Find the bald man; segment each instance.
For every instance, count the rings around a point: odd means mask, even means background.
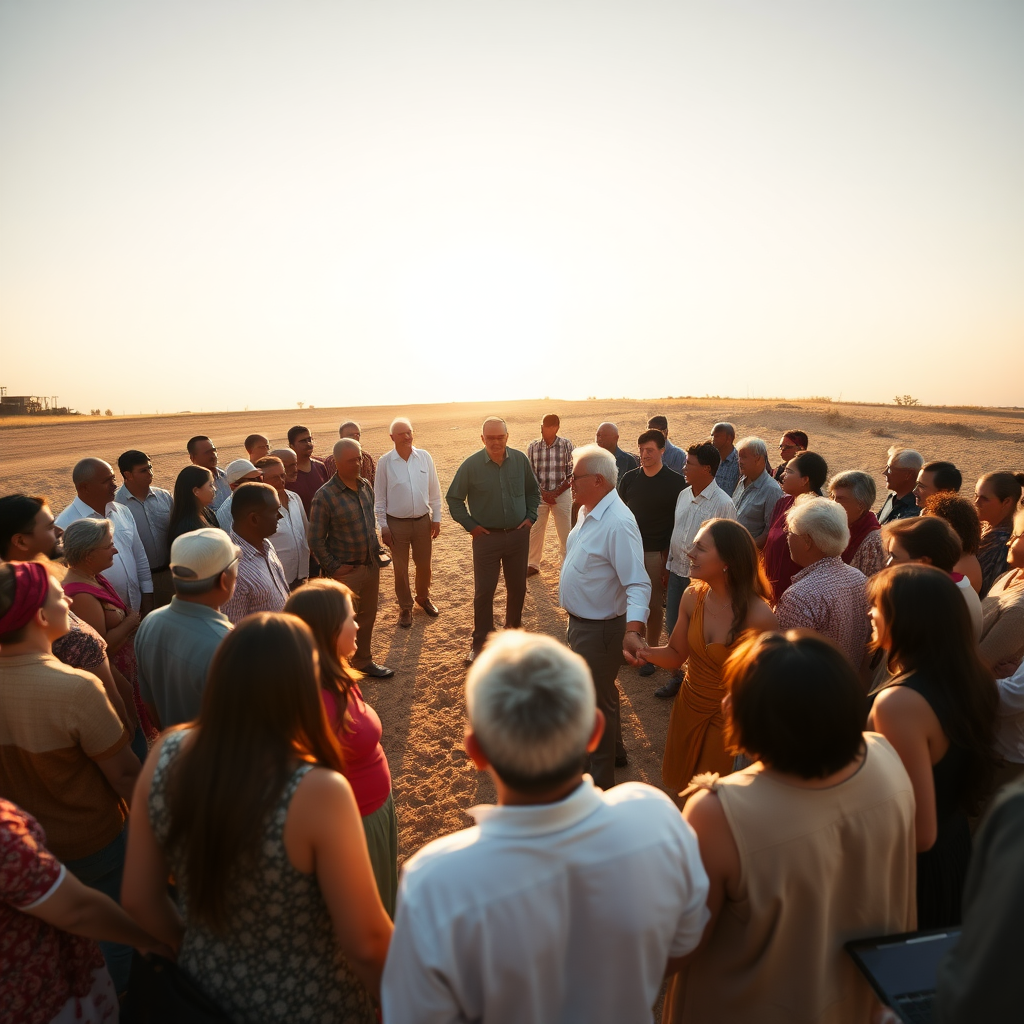
[[[57,525],[63,530],[80,519],[109,519],[114,529],[114,546],[117,550],[112,567],[103,570],[103,575],[128,607],[144,615],[153,610],[153,576],[149,569],[149,560],[130,510],[114,501],[117,485],[113,469],[101,459],[82,459],[71,472],[71,479],[78,496],[56,519]]]
[[[530,528],[536,520],[540,497],[539,485],[526,453],[507,447],[508,433],[505,420],[491,416],[483,423],[481,438],[484,448],[465,459],[445,495],[451,516],[472,536],[474,579],[474,626],[471,650],[465,662],[471,665],[494,629],[493,602],[500,571],[504,574],[507,597],[505,628],[520,628],[526,592]]]

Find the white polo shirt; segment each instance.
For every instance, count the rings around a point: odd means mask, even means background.
[[[619,1024],[650,1021],[668,959],[684,955],[697,946],[709,916],[706,906],[709,885],[694,832],[665,794],[643,783],[626,783],[602,793],[586,775],[578,789],[555,804],[523,806],[478,806],[470,811],[478,826],[433,841],[406,862],[400,882],[396,923],[382,981],[383,1017],[390,1024],[438,1024],[456,1021],[485,1021],[489,1024],[556,1024],[567,1021]]]

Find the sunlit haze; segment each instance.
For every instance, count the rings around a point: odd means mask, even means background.
[[[0,382],[12,394],[60,395],[61,404],[135,412],[357,405],[539,397],[812,396],[881,402],[907,392],[927,403],[1022,404],[1024,356],[1024,4],[1013,2],[747,2],[492,0],[153,3],[3,0],[0,4]]]

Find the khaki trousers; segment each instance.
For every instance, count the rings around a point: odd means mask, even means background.
[[[662,575],[666,562],[665,554],[660,551],[644,551],[644,565],[652,585],[652,589],[646,633],[647,643],[651,646],[659,646],[661,642],[662,627],[664,619],[665,588],[662,584]]]
[[[361,671],[372,662],[371,645],[373,630],[378,609],[380,569],[375,565],[360,565],[355,567],[342,566],[333,578],[352,589],[355,608],[355,618],[359,627],[356,652],[352,660],[353,667]]]
[[[410,586],[409,569],[410,549],[415,567],[415,595],[418,602],[428,601],[431,581],[431,557],[432,553],[431,520],[429,513],[415,519],[404,519],[387,515],[387,523],[392,535],[393,545],[391,549],[395,579],[395,590],[400,610],[412,610],[413,598]]]

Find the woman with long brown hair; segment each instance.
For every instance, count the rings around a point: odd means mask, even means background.
[[[392,926],[377,894],[353,789],[341,774],[343,757],[321,702],[316,644],[308,627],[293,615],[262,613],[245,618],[221,643],[211,664],[198,721],[167,733],[153,749],[136,787],[122,894],[123,906],[148,930],[178,953],[178,966],[232,1019],[256,1022],[329,1019],[370,1023],[377,1020],[371,996],[377,995]],[[180,910],[166,892],[170,874],[178,884]]]
[[[284,610],[302,619],[310,628],[316,641],[319,655],[321,694],[327,714],[343,752],[346,777],[352,786],[362,819],[372,866],[382,901],[390,916],[394,917],[398,877],[397,863],[398,831],[388,761],[381,745],[382,725],[374,709],[364,702],[359,685],[360,674],[350,666],[350,658],[355,652],[359,627],[354,614],[352,591],[344,584],[329,578],[314,579],[290,595]]]
[[[697,534],[689,554],[692,580],[680,603],[678,619],[666,646],[644,649],[637,653],[640,660],[673,670],[686,662],[685,678],[672,706],[662,768],[663,782],[678,792],[696,773],[711,772],[725,775],[732,771],[733,757],[725,749],[721,701],[724,695],[721,672],[725,660],[745,630],[765,631],[779,628],[767,601],[770,591],[760,567],[756,545],[745,527],[731,520],[717,519],[708,521]]]
[[[916,800],[918,927],[926,928],[959,924],[962,894],[971,848],[968,815],[975,814],[989,794],[996,765],[993,743],[998,699],[994,678],[979,657],[968,610],[949,574],[928,565],[905,564],[891,566],[867,581],[874,646],[887,652],[888,669],[895,677],[875,696],[868,727],[886,736],[900,756],[912,782]]]

